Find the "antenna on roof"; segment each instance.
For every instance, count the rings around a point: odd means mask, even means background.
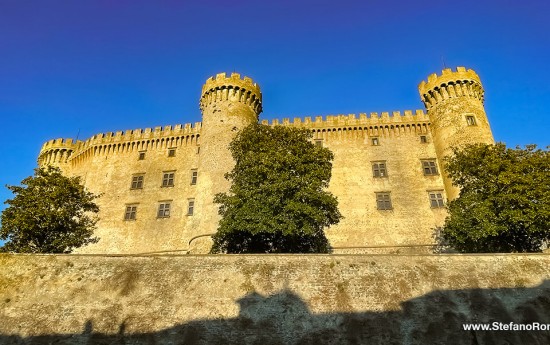
[[[80,132],[80,128],[79,127],[76,137],[75,142],[78,141],[79,136]]]
[[[444,69],[448,68],[447,67],[445,62],[444,57],[445,56],[441,55],[441,61],[443,65]]]

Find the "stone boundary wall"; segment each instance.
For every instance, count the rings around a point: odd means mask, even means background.
[[[16,255],[2,254],[0,260],[0,344],[83,344],[102,343],[161,344],[448,344],[491,344],[495,343],[550,344],[550,331],[464,331],[461,323],[502,322],[550,324],[550,254],[469,255],[164,255],[160,256],[102,255]]]

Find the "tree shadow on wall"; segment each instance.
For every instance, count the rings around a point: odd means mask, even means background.
[[[445,344],[550,344],[550,330],[512,331],[469,331],[463,330],[463,324],[476,323],[529,324],[538,323],[550,326],[550,279],[535,288],[471,289],[459,290],[439,290],[401,303],[401,310],[394,311],[318,314],[312,314],[303,300],[289,289],[270,296],[263,296],[254,292],[239,299],[240,312],[237,318],[192,321],[156,332],[144,333],[125,333],[125,323],[120,325],[118,334],[105,334],[94,332],[92,321],[87,321],[81,334],[55,334],[27,337],[0,335],[0,344],[209,344],[259,344],[263,345],[278,344]]]

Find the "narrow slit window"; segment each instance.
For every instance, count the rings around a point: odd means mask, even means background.
[[[194,213],[195,202],[194,199],[188,199],[188,209],[187,214],[188,216],[192,216]]]

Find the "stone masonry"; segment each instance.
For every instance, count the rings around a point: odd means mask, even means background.
[[[0,255],[0,344],[261,344],[429,344],[433,345],[514,344],[550,344],[550,254],[456,255],[122,255]],[[542,324],[548,330],[514,331],[464,331],[463,323]]]
[[[121,131],[96,135],[84,141],[57,138],[44,144],[38,158],[39,166],[58,165],[68,176],[79,176],[90,191],[103,194],[98,201],[101,211],[96,235],[100,238],[99,243],[80,249],[80,253],[140,253],[166,251],[208,252],[211,244],[210,235],[216,232],[219,216],[212,196],[228,189],[230,184],[222,176],[233,167],[233,161],[227,147],[237,132],[248,124],[258,121],[262,108],[262,95],[259,86],[250,79],[234,73],[229,76],[223,73],[208,79],[203,87],[200,102],[202,122],[190,124]],[[333,174],[329,189],[339,199],[339,207],[345,219],[325,231],[335,252],[368,252],[367,247],[392,247],[388,252],[397,252],[401,246],[411,247],[433,244],[434,230],[443,224],[446,213],[443,203],[456,197],[458,192],[442,170],[442,159],[451,152],[451,147],[474,142],[494,143],[483,105],[483,89],[478,74],[459,66],[455,71],[446,68],[441,75],[432,74],[419,85],[420,96],[427,110],[362,114],[276,120],[260,120],[264,125],[306,128],[313,132],[316,143],[334,151]]]

